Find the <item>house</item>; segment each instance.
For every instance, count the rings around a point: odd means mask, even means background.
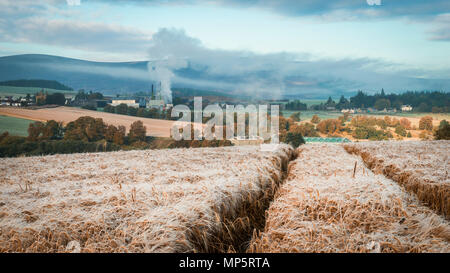
[[[401,111],[406,112],[412,111],[413,107],[412,109],[412,106],[408,105],[402,105],[401,110]]]
[[[355,110],[353,109],[343,109],[342,108],[341,113],[347,113],[354,114],[355,112]]]

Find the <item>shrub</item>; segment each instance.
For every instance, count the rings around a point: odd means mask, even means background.
[[[434,134],[436,140],[450,140],[450,125],[448,121],[444,120],[442,120],[438,128]]]
[[[294,113],[290,116],[290,120],[291,118],[294,122],[298,122],[300,121],[300,117],[301,113],[300,112],[296,112]]]
[[[33,122],[35,123],[30,123],[28,129],[28,140],[33,141],[38,141],[42,133],[42,132],[44,125],[42,122]]]
[[[97,111],[97,107],[93,105],[88,105],[90,104],[86,105],[85,105],[80,108],[90,110]]]
[[[398,125],[395,129],[395,133],[401,136],[405,137],[407,135],[407,131],[406,130],[402,125]]]
[[[128,111],[128,107],[127,104],[122,103],[115,107],[115,110],[117,114],[127,115]]]
[[[109,104],[104,107],[104,111],[110,113],[114,113],[116,112],[115,107]]]
[[[91,142],[100,140],[104,138],[105,131],[106,129],[106,125],[101,118],[95,118],[87,116],[79,118],[76,120],[67,124],[65,133],[64,138],[66,140],[79,140]]]
[[[131,116],[136,116],[137,114],[138,109],[134,107],[128,107],[127,114]]]
[[[131,125],[130,130],[128,135],[130,143],[137,141],[145,141],[146,135],[146,128],[143,124],[142,121],[139,120],[134,122]]]
[[[113,138],[113,142],[118,145],[123,145],[125,142],[125,138],[126,130],[125,126],[120,125],[117,130],[114,134]]]
[[[341,123],[339,120],[333,119],[322,120],[318,125],[317,123],[317,130],[322,133],[327,134],[333,134],[339,132],[341,128]]]
[[[285,143],[292,145],[295,149],[296,148],[302,144],[306,143],[303,137],[300,133],[288,132],[286,136]]]
[[[311,123],[306,122],[299,125],[292,125],[289,131],[295,133],[299,133],[307,137],[317,137],[318,135],[314,125]]]
[[[312,119],[311,117],[311,122],[314,124],[318,124],[320,122],[320,118],[316,115],[313,115]]]
[[[51,140],[60,139],[63,137],[63,133],[64,129],[62,124],[61,122],[57,122],[53,120],[49,120],[42,129],[42,134],[41,139],[46,140]]]
[[[409,119],[405,118],[401,118],[400,121],[400,125],[401,125],[406,129],[410,130],[411,128],[411,121]]]
[[[354,132],[353,135],[354,138],[359,139],[380,140],[386,140],[391,137],[392,137],[392,133],[391,135],[390,132],[386,132],[383,130],[377,130],[376,128],[369,126],[365,126],[367,127],[357,127]]]
[[[420,130],[424,130],[431,131],[433,128],[433,123],[432,125],[433,118],[430,116],[425,116],[421,118],[419,122],[419,128]]]
[[[423,140],[429,140],[430,138],[430,137],[429,133],[425,130],[424,130],[419,134],[419,138]]]

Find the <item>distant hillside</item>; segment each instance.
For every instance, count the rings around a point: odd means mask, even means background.
[[[23,87],[35,87],[53,89],[60,90],[73,91],[73,89],[56,81],[46,80],[28,80],[22,79],[20,80],[16,80],[6,81],[0,82],[0,86],[4,86]]]
[[[1,86],[0,84],[0,96],[5,96],[22,97],[27,95],[28,94],[35,94],[43,90],[48,93],[50,94],[57,93],[61,93],[65,94],[66,97],[73,97],[76,93],[75,91],[67,90],[61,90],[48,88],[32,87],[25,87],[5,86]]]
[[[151,81],[147,66],[148,61],[128,62],[95,62],[49,55],[33,54],[27,54],[25,55],[20,55],[0,57],[0,81],[14,81],[20,79],[46,79],[56,81],[69,88],[69,86],[75,90],[83,89],[88,91],[101,92],[108,95],[121,94],[130,94],[142,92],[148,93],[151,89]],[[185,96],[189,96],[201,94],[207,94],[211,96],[226,96],[236,98],[243,97],[240,95],[232,94],[226,91],[216,91],[215,87],[200,87],[194,84],[198,81],[207,80],[213,82],[219,79],[210,78],[202,69],[194,68],[189,66],[185,68],[174,71],[175,75],[187,80],[189,82],[177,83],[175,80],[172,84],[173,90],[179,90],[179,94]],[[197,91],[202,88],[201,92]]]
[[[112,63],[87,61],[48,55],[29,54],[27,55],[20,55],[0,57],[0,81],[8,81],[22,79],[44,79],[55,80],[63,85],[68,86],[76,90],[82,89],[96,91],[113,94],[118,93],[125,93],[145,91],[149,89],[150,83],[148,79],[147,62]]]

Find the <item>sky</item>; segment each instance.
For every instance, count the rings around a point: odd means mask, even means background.
[[[119,0],[0,0],[0,56],[35,53],[62,56],[94,61],[132,61],[153,60],[169,71],[187,67],[203,71],[203,76],[195,79],[169,75],[170,80],[179,84],[195,81],[197,85],[212,88],[216,84],[219,88],[251,93],[255,90],[285,94],[322,92],[326,95],[363,89],[373,92],[383,89],[393,92],[409,90],[439,90],[448,92],[450,80],[450,0],[430,0],[280,0],[276,1],[262,0],[206,0],[171,1]]]

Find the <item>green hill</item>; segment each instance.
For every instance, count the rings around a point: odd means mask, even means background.
[[[16,97],[21,96],[26,96],[26,94],[28,94],[32,95],[37,93],[42,90],[42,89],[50,94],[57,93],[62,93],[66,95],[66,97],[69,95],[75,96],[77,92],[73,91],[63,90],[45,88],[35,87],[23,87],[5,86],[1,86],[0,84],[0,96],[12,96]]]
[[[73,91],[73,89],[60,83],[60,82],[52,80],[44,80],[34,79],[30,80],[20,79],[22,80],[18,80],[4,81],[0,82],[0,86],[24,87],[36,87],[48,89],[62,90],[69,91]]]

